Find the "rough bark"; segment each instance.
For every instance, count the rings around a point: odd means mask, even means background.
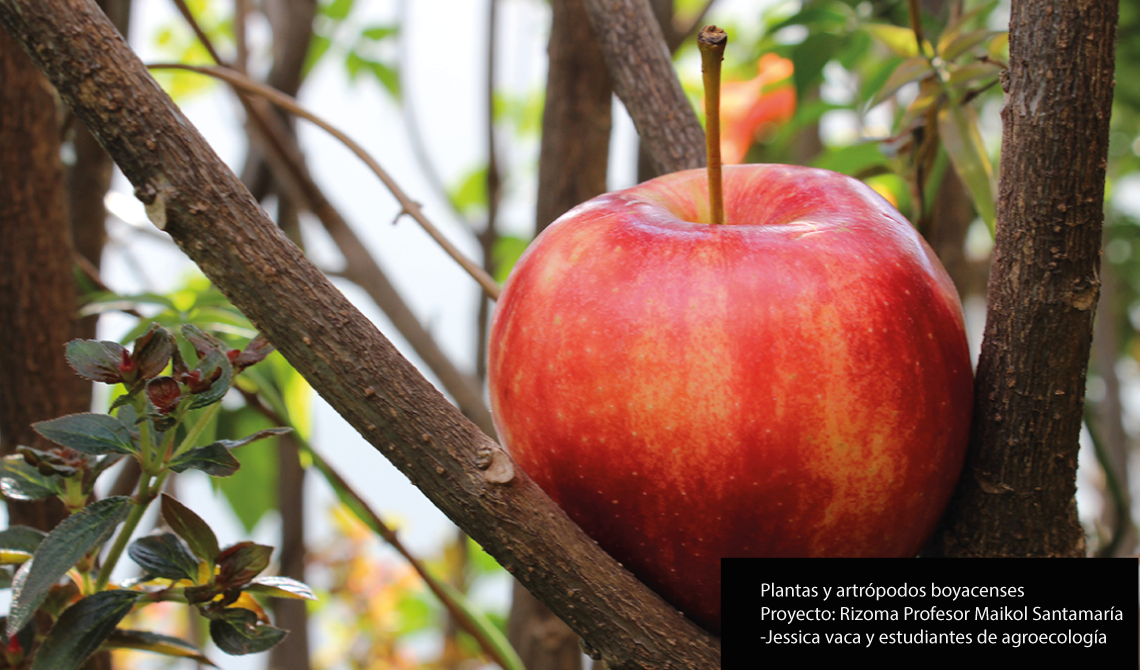
[[[262,213],[256,202],[162,91],[89,0],[0,0],[0,21],[33,57],[67,102],[110,152],[155,220],[351,425],[396,464],[429,498],[604,656],[611,668],[718,667],[720,642],[684,619],[601,550],[512,463],[508,454],[471,424],[435,390]]]
[[[572,207],[606,191],[607,163],[612,122],[612,86],[602,53],[594,38],[582,0],[553,0],[552,5],[552,26],[548,49],[549,63],[539,165],[539,181],[536,221],[536,234]]]
[[[696,115],[681,86],[673,67],[668,46],[647,0],[585,0],[585,5],[611,76],[614,88],[633,120],[641,139],[645,143],[659,174],[704,166],[706,162],[704,134]]]
[[[1082,556],[1086,548],[1075,505],[1075,477],[1085,382],[1093,322],[1100,282],[1098,274],[1118,3],[1114,0],[1067,0],[1048,3],[1013,0],[1010,30],[1010,65],[1004,87],[1006,91],[997,234],[988,292],[989,312],[975,386],[975,409],[970,446],[962,479],[929,554],[951,556]]]
[[[53,446],[30,429],[31,423],[89,409],[79,395],[83,384],[65,362],[62,346],[76,334],[76,292],[71,263],[72,246],[68,225],[56,97],[51,86],[14,40],[0,33],[0,245],[0,371],[0,455],[12,454],[20,444],[48,450]],[[40,503],[8,501],[10,523],[49,530],[66,515],[58,499]]]

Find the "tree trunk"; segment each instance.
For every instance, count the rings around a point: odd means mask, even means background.
[[[1098,275],[1109,123],[1112,101],[1117,0],[1062,0],[1047,3],[1013,0],[1010,30],[1010,67],[1002,85],[1006,92],[997,233],[988,294],[989,312],[975,386],[975,410],[967,463],[957,491],[928,554],[947,556],[1083,556],[1086,545],[1075,507],[1075,477],[1087,364],[1100,280]]]
[[[72,269],[72,243],[68,226],[62,162],[60,158],[60,130],[56,99],[52,87],[12,38],[0,33],[0,245],[0,371],[0,455],[12,454],[20,444],[48,450],[53,446],[30,429],[32,423],[90,409],[83,394],[84,382],[70,369],[63,355],[63,346],[76,332],[76,292]],[[50,530],[66,513],[57,499],[33,503],[8,501],[10,523]]]

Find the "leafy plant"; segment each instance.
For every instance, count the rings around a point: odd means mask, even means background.
[[[212,530],[198,515],[161,490],[170,474],[196,469],[215,477],[229,477],[241,467],[232,449],[291,429],[266,428],[240,439],[203,442],[203,434],[240,372],[264,359],[274,348],[262,337],[253,337],[243,349],[234,349],[191,323],[181,326],[182,341],[155,321],[135,341],[132,351],[114,341],[74,340],[65,347],[67,360],[81,378],[124,387],[125,392],[113,401],[110,414],[79,413],[37,423],[32,428],[55,445],[47,450],[23,446],[0,462],[0,489],[7,498],[21,501],[60,497],[71,515],[48,534],[18,525],[0,532],[0,563],[13,599],[1,638],[5,651],[0,667],[63,670],[78,668],[90,654],[101,648],[141,649],[210,663],[193,645],[165,635],[117,628],[132,609],[157,602],[180,602],[193,607],[209,621],[209,635],[223,652],[235,655],[267,651],[287,634],[273,626],[253,595],[313,599],[309,587],[288,578],[260,576],[268,566],[273,548],[247,541],[221,548]],[[92,500],[97,477],[125,457],[135,459],[141,471],[136,494]],[[158,499],[167,529],[129,542],[146,509]],[[143,570],[140,578],[116,585],[109,581],[124,551]]]

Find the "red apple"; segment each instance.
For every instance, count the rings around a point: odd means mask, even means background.
[[[960,304],[955,288],[927,244],[898,212],[863,183],[830,171],[781,165],[743,165],[724,168],[726,225],[709,225],[706,171],[679,172],[591,200],[561,217],[532,244],[513,270],[496,308],[490,339],[490,390],[496,428],[519,465],[601,546],[685,614],[711,630],[720,630],[720,557],[845,556],[914,556],[931,533],[952,492],[963,462],[972,411],[972,373]]]

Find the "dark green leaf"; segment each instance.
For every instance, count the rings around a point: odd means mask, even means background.
[[[213,444],[218,444],[230,449],[237,448],[259,440],[274,436],[288,434],[294,430],[289,427],[277,427],[260,430],[243,438],[234,440],[219,440]]]
[[[46,596],[51,587],[89,551],[106,540],[127,514],[133,503],[130,497],[118,496],[103,499],[91,504],[62,521],[39,545],[32,560],[24,564],[17,573],[13,587],[13,600],[8,623],[9,636],[28,622]]]
[[[14,500],[32,501],[56,496],[63,495],[63,482],[60,477],[52,475],[44,475],[35,467],[27,463],[24,456],[17,454],[4,457],[0,463],[0,490],[6,498]]]
[[[193,394],[190,409],[199,409],[220,401],[228,391],[232,382],[232,366],[226,354],[221,349],[208,352],[190,374],[198,376],[199,381],[187,383]]]
[[[286,577],[276,576],[269,576],[265,577],[258,577],[242,590],[249,592],[261,594],[269,597],[316,600],[316,597],[310,587],[303,583]]]
[[[215,619],[210,622],[210,635],[215,644],[224,652],[230,655],[242,655],[261,652],[270,649],[281,641],[288,632],[260,622],[254,612],[240,608],[231,608],[226,610],[224,618]]]
[[[171,461],[168,466],[173,472],[180,473],[190,469],[199,470],[216,477],[228,477],[234,474],[240,468],[240,463],[225,446],[218,442],[192,449]]]
[[[794,65],[793,79],[797,93],[797,97],[802,98],[808,97],[807,92],[821,80],[824,67],[832,58],[839,49],[842,43],[841,39],[835,35],[824,33],[816,33],[810,35],[800,44],[793,49],[791,59]]]
[[[248,541],[238,543],[227,548],[220,553],[217,561],[218,567],[217,583],[225,589],[242,587],[247,584],[268,567],[272,553],[273,547],[261,545]]]
[[[214,564],[220,551],[216,537],[206,522],[188,508],[172,497],[164,493],[161,497],[161,509],[163,518],[173,531],[186,542],[191,551],[199,558]]]
[[[123,590],[113,590],[97,593],[83,598],[64,611],[53,627],[37,652],[32,670],[75,670],[106,640],[118,624],[131,610],[141,593]]]
[[[15,550],[33,553],[48,534],[32,527],[16,525],[0,531],[0,550]]]
[[[193,659],[201,664],[217,667],[194,646],[178,638],[146,631],[116,629],[107,638],[102,646],[103,649],[132,649],[152,652],[172,657]]]
[[[118,418],[105,414],[82,413],[69,415],[33,424],[32,428],[42,436],[56,443],[90,455],[99,455],[111,453],[132,454],[138,453],[129,430]]]
[[[125,347],[115,342],[90,340],[73,340],[66,345],[65,354],[68,362],[78,375],[88,380],[111,384],[123,382],[120,366],[127,354]]]
[[[198,559],[178,536],[172,533],[161,533],[140,538],[130,545],[128,554],[136,563],[153,576],[174,580],[186,579],[196,583],[198,579]]]
[[[150,327],[142,336],[135,340],[132,356],[139,370],[140,379],[151,379],[159,375],[169,362],[174,345],[172,336],[159,323],[151,323]]]
[[[64,449],[53,449],[49,451],[41,450],[26,446],[20,444],[17,448],[17,453],[23,456],[28,465],[34,467],[44,476],[58,475],[65,478],[72,477],[78,473],[81,463],[75,459],[79,456],[74,452]]]

